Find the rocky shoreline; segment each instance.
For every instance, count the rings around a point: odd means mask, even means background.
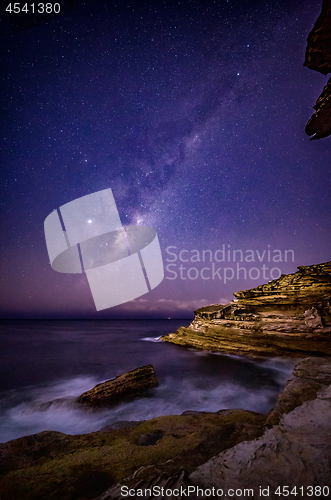
[[[164,416],[141,422],[120,423],[97,432],[73,436],[57,432],[47,431],[14,440],[0,445],[0,483],[1,499],[8,500],[22,498],[29,500],[45,499],[50,500],[111,500],[123,498],[120,491],[123,485],[138,492],[130,498],[141,498],[143,489],[155,486],[173,488],[193,486],[208,488],[251,488],[257,494],[250,498],[260,498],[257,493],[260,486],[270,489],[269,499],[280,498],[275,492],[275,485],[307,488],[312,484],[331,488],[330,461],[331,457],[331,358],[311,357],[300,361],[295,368],[292,377],[279,397],[276,406],[266,415],[256,413],[242,409],[220,410],[214,413],[208,412],[187,411],[180,415]],[[193,493],[189,498],[196,498]]]
[[[331,261],[323,264],[299,267],[297,272],[253,289],[238,292],[231,304],[210,306],[197,310],[195,319],[188,328],[182,328],[161,340],[205,350],[255,356],[276,356],[280,355],[304,357],[295,367],[293,374],[279,397],[275,406],[268,414],[261,414],[243,409],[221,409],[215,413],[209,412],[186,411],[180,415],[171,415],[138,422],[121,422],[92,433],[71,436],[59,432],[47,431],[17,439],[0,445],[0,492],[2,500],[40,500],[122,500],[122,486],[135,489],[130,498],[163,498],[157,495],[144,495],[145,488],[192,488],[251,489],[250,498],[261,498],[260,487],[265,489],[270,499],[280,499],[278,487],[296,489],[298,498],[314,498],[309,487],[329,488],[326,499],[331,491],[331,349],[330,345],[331,325]],[[114,379],[98,385],[78,398],[75,404],[94,409],[112,406],[125,398],[140,397],[141,393],[158,385],[153,365],[148,365],[118,376]],[[190,499],[203,498],[192,492]],[[177,499],[186,497],[186,493],[172,497]],[[313,352],[313,357],[305,357]]]
[[[198,309],[195,313],[195,319],[187,328],[181,327],[174,333],[161,337],[162,341],[209,351],[252,356],[285,356],[302,357],[312,355],[331,355],[331,261],[321,264],[309,266],[300,266],[296,273],[286,275],[256,288],[235,293],[235,299],[228,304],[217,304]]]

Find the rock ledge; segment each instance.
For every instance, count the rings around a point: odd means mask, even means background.
[[[216,304],[198,309],[195,313],[195,318],[188,328],[181,327],[174,333],[161,337],[161,340],[177,344],[215,352],[224,352],[232,354],[258,356],[284,356],[331,355],[331,261],[322,264],[298,267],[297,273],[285,275],[268,283],[249,290],[240,291],[234,294],[236,298],[228,304]]]

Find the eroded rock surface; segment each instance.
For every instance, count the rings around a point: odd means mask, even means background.
[[[307,487],[316,485],[331,487],[330,461],[331,455],[331,386],[318,394],[316,399],[304,403],[282,417],[280,424],[266,431],[262,437],[250,442],[243,442],[211,459],[190,475],[190,479],[195,483],[201,486],[227,489],[232,488],[252,488],[255,494],[254,498],[260,498],[258,494],[259,487],[270,488],[268,498],[275,499],[280,497],[275,492],[277,487],[287,486],[291,489],[301,487],[305,488],[303,498],[309,498]]]
[[[100,384],[98,384],[90,390],[85,392],[77,398],[76,402],[96,408],[101,407],[110,407],[120,402],[126,398],[140,395],[146,389],[154,387],[158,385],[154,369],[152,365],[145,365],[147,366],[140,367],[120,375],[115,378]]]
[[[228,304],[217,304],[198,309],[195,313],[195,319],[187,328],[181,327],[174,333],[161,337],[161,340],[210,351],[257,356],[293,356],[304,357],[308,355],[331,355],[331,262],[321,264],[299,267],[296,273],[284,275],[277,279],[253,289],[241,291],[233,295],[237,298]]]
[[[279,423],[281,416],[288,413],[305,402],[316,398],[319,392],[326,389],[331,383],[331,363],[329,358],[310,357],[303,360],[294,368],[292,376],[287,383],[283,391],[279,396],[276,405],[270,413],[266,422],[266,426],[271,426]]]

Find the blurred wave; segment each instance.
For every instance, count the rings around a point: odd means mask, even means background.
[[[14,326],[6,342],[16,345],[15,354],[7,365],[16,372],[10,388],[0,393],[0,443],[46,430],[51,430],[71,434],[89,433],[121,421],[140,421],[163,415],[180,414],[186,410],[209,411],[232,408],[241,408],[263,413],[267,413],[275,403],[279,393],[289,377],[297,360],[276,358],[263,360],[256,360],[184,348],[158,341],[159,336],[174,328],[166,319],[163,324],[158,320],[145,322],[127,321],[119,325],[113,322],[82,325],[83,322],[71,323],[69,331],[65,323],[52,325],[61,353],[70,346],[72,361],[70,367],[66,357],[57,358],[53,372],[51,366],[54,354],[47,327],[32,330],[36,342],[29,343],[29,337],[24,335],[25,342],[21,343],[22,356],[29,359],[29,346],[34,349],[35,360],[39,356],[50,369],[46,371],[42,362],[38,369],[38,375],[30,383],[28,369],[24,373],[24,366],[17,366],[18,345]],[[149,363],[153,362],[159,384],[156,388],[148,390],[142,397],[123,402],[112,408],[95,411],[76,405],[75,400],[79,395],[97,384],[135,367]],[[87,363],[86,351],[91,349],[90,336],[98,346],[90,363]],[[114,344],[114,349],[108,349],[105,357],[102,345]],[[22,327],[16,331],[22,341]]]

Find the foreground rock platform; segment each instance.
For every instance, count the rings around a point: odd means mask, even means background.
[[[195,313],[195,320],[187,327],[181,327],[174,333],[161,337],[162,341],[214,352],[225,352],[231,354],[255,356],[292,356],[303,357],[311,355],[331,355],[331,261],[321,264],[309,266],[300,266],[295,274],[283,275],[277,279],[253,289],[241,291],[234,294],[235,298],[230,304],[216,304],[198,309]]]
[[[319,393],[327,389],[331,384],[331,363],[329,358],[311,357],[303,360],[294,368],[292,376],[288,381],[283,391],[279,396],[276,404],[269,414],[266,422],[266,426],[271,426],[279,423],[281,417],[307,401],[314,400]]]
[[[1,500],[41,500],[85,500],[95,498],[111,486],[120,482],[136,473],[136,477],[142,478],[157,474],[176,475],[184,466],[188,472],[192,472],[200,465],[221,451],[237,444],[242,440],[253,439],[263,434],[263,426],[267,416],[251,412],[236,410],[229,414],[205,413],[190,415],[178,415],[158,417],[148,421],[138,423],[134,427],[103,431],[73,436],[58,432],[48,431],[10,441],[0,445],[0,490]],[[146,443],[146,437],[158,437]]]
[[[258,498],[259,487],[269,488],[270,493],[267,498],[275,499],[280,497],[276,492],[278,487],[286,486],[291,490],[296,487],[299,493],[299,487],[303,488],[303,498],[308,498],[310,492],[309,487],[320,486],[327,486],[331,489],[330,459],[331,454],[331,386],[319,393],[316,399],[304,403],[282,417],[280,424],[265,432],[263,436],[251,442],[246,441],[220,454],[198,468],[190,477],[193,482],[208,488],[213,487],[226,489],[233,488],[252,488]],[[312,494],[312,498],[317,498],[317,494]],[[326,498],[330,496],[331,490]]]
[[[140,395],[144,391],[158,385],[154,368],[151,364],[137,368],[108,381],[98,384],[90,390],[85,392],[78,397],[76,402],[93,408],[110,407],[120,402],[129,397],[134,397]]]

